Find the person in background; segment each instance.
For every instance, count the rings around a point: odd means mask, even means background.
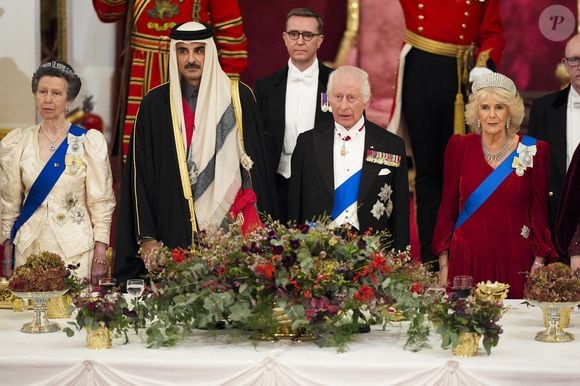
[[[580,166],[580,146],[577,146],[569,166],[568,170],[562,191],[562,196],[558,213],[556,225],[556,234],[557,246],[562,254],[565,254],[570,257],[570,265],[573,270],[580,269]]]
[[[226,227],[234,221],[240,223],[244,233],[262,225],[255,206],[266,213],[270,211],[270,203],[275,201],[273,175],[268,173],[266,148],[254,98],[251,89],[243,83],[229,79],[220,66],[212,28],[196,22],[189,22],[173,27],[171,34],[169,69],[169,82],[151,90],[143,99],[132,136],[122,186],[114,276],[121,283],[144,273],[144,266],[138,255],[139,247],[143,256],[162,242],[170,248],[192,246],[196,232],[210,227]]]
[[[532,272],[547,262],[558,258],[552,243],[547,222],[547,206],[545,195],[547,190],[549,155],[549,145],[530,137],[517,135],[524,116],[524,104],[512,80],[500,73],[490,73],[475,80],[466,110],[466,121],[474,133],[463,136],[457,134],[451,138],[445,152],[443,194],[433,238],[432,250],[439,255],[440,281],[443,286],[456,275],[471,275],[474,283],[490,280],[510,284],[510,298],[522,298],[526,272]]]
[[[121,96],[124,109],[120,110],[123,114],[120,118],[122,125],[122,156],[127,156],[128,144],[142,98],[149,90],[168,81],[169,31],[178,24],[193,21],[210,24],[215,30],[215,38],[219,51],[220,62],[224,71],[229,75],[237,79],[248,65],[247,42],[238,0],[170,0],[164,1],[154,0],[93,0],[93,6],[100,20],[107,23],[121,21],[125,23],[125,40],[123,44],[127,56],[123,65],[127,67],[127,79],[121,79]]]
[[[548,219],[553,238],[555,238],[555,229],[556,217],[565,177],[575,150],[580,142],[580,35],[575,35],[567,43],[565,50],[565,56],[562,60],[572,83],[563,90],[538,98],[533,102],[530,113],[528,133],[533,136],[550,144],[550,155],[549,186],[547,195],[548,205]],[[560,255],[563,261],[568,262],[568,254],[564,253]]]
[[[29,255],[47,251],[60,255],[67,264],[79,265],[77,272],[79,277],[90,278],[93,284],[97,284],[100,277],[108,274],[109,267],[106,252],[109,240],[112,215],[115,205],[107,143],[101,132],[94,130],[86,130],[70,124],[64,116],[81,89],[81,80],[69,64],[54,60],[40,66],[32,76],[32,91],[35,96],[37,112],[41,118],[40,124],[24,129],[13,129],[0,143],[0,164],[2,180],[0,185],[2,213],[0,233],[4,244],[3,271],[5,276],[11,276],[15,266],[22,265]]]
[[[367,120],[363,114],[370,101],[371,91],[367,73],[362,69],[351,66],[341,66],[330,75],[328,86],[328,95],[333,114],[334,122],[326,122],[300,135],[292,157],[292,169],[289,191],[289,218],[302,223],[328,214],[336,225],[347,224],[363,233],[370,229],[376,231],[389,231],[393,238],[393,248],[403,250],[409,245],[409,196],[405,146],[402,139]]]
[[[279,219],[285,223],[288,218],[288,187],[291,174],[291,157],[295,147],[298,135],[326,121],[332,120],[326,92],[328,77],[332,70],[317,59],[317,52],[323,41],[323,19],[315,12],[306,8],[296,8],[289,11],[286,17],[285,31],[281,34],[289,55],[288,65],[272,74],[257,80],[254,86],[257,101],[266,134],[271,143],[270,153],[270,162],[276,177],[276,185],[279,204],[278,211]]]
[[[403,46],[400,58],[395,100],[389,130],[410,140],[415,176],[414,197],[422,263],[431,263],[436,272],[437,256],[431,250],[432,236],[440,203],[443,184],[443,156],[446,145],[451,135],[465,133],[464,110],[464,94],[469,82],[473,81],[477,76],[494,71],[500,60],[505,43],[499,8],[500,0],[474,1],[440,0],[436,2],[420,0],[400,0],[406,23]]]

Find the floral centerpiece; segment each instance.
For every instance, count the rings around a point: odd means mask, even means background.
[[[322,221],[308,225],[285,226],[277,222],[271,222],[245,236],[235,227],[228,231],[214,230],[201,232],[193,249],[187,250],[179,249],[171,250],[163,245],[144,255],[144,261],[154,283],[153,292],[138,306],[137,313],[152,322],[147,331],[148,342],[151,346],[172,345],[196,328],[210,329],[225,323],[252,338],[275,335],[281,320],[290,321],[290,328],[297,335],[312,335],[319,346],[336,345],[341,350],[364,325],[383,321],[389,307],[395,302],[402,312],[411,319],[408,348],[419,348],[425,345],[428,331],[423,304],[419,293],[431,278],[427,270],[410,258],[407,252],[397,253],[388,250],[388,234],[368,232],[360,235],[343,228],[331,228],[327,222]]]
[[[503,313],[503,303],[471,297],[463,298],[459,298],[452,295],[446,296],[440,301],[432,303],[429,307],[429,317],[433,324],[436,328],[436,332],[442,336],[442,340],[441,347],[445,349],[451,346],[455,349],[459,344],[461,339],[461,335],[467,333],[474,333],[483,337],[483,345],[488,356],[491,352],[491,348],[497,346],[499,339],[499,335],[503,332],[501,326],[497,324]],[[479,337],[475,343],[478,344]]]
[[[541,302],[576,302],[580,301],[580,270],[573,271],[568,265],[557,262],[541,267],[529,275],[524,287],[524,298]]]
[[[574,303],[580,302],[580,270],[573,271],[568,265],[557,262],[541,267],[534,272],[528,275],[524,288],[524,298],[538,306],[542,309],[544,324],[548,329],[544,336],[536,339],[543,341],[550,340],[554,332],[559,333],[557,330],[550,329],[550,322],[551,318],[555,318],[554,323],[560,328],[565,328],[569,326],[571,312],[573,308]]]
[[[43,252],[29,256],[24,264],[17,267],[9,281],[9,289],[14,292],[35,292],[58,291],[66,289],[67,287],[66,277],[70,275],[66,268],[65,264],[59,255],[49,252]]]
[[[87,331],[105,328],[113,333],[114,337],[123,337],[126,344],[128,340],[127,332],[135,315],[134,311],[129,311],[127,303],[124,297],[118,292],[109,293],[104,288],[94,287],[91,292],[83,291],[73,297],[73,305],[77,312],[74,320],[68,323],[78,330],[86,329]],[[62,329],[69,337],[74,335],[74,330],[69,327]]]

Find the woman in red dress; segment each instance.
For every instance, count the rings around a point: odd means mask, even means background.
[[[517,134],[524,116],[524,105],[512,80],[498,73],[481,76],[472,86],[473,93],[466,108],[466,121],[473,133],[464,136],[456,135],[450,139],[446,149],[444,161],[444,188],[432,244],[433,250],[439,257],[441,285],[446,285],[455,275],[472,275],[474,283],[491,280],[510,284],[510,298],[522,298],[526,273],[539,268],[548,260],[555,260],[557,255],[551,241],[547,221],[547,194],[549,147],[547,143]]]

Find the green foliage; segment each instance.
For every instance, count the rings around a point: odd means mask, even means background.
[[[429,329],[425,315],[426,307],[418,293],[434,278],[419,263],[412,260],[407,251],[398,253],[386,249],[388,234],[371,232],[358,234],[341,227],[331,228],[328,223],[322,221],[310,225],[288,226],[273,222],[244,237],[235,227],[226,232],[219,230],[209,230],[200,233],[194,247],[188,250],[160,247],[145,256],[144,261],[154,284],[152,291],[136,308],[142,326],[148,320],[147,342],[150,347],[172,346],[196,329],[232,328],[254,339],[275,336],[281,327],[288,328],[296,335],[311,335],[319,346],[336,346],[341,352],[363,326],[376,322],[382,323],[387,315],[387,309],[395,303],[411,321],[407,348],[416,350],[425,347]]]
[[[436,332],[442,336],[442,340],[441,347],[445,349],[450,346],[456,347],[459,343],[461,333],[466,332],[473,332],[482,336],[484,349],[488,355],[491,353],[491,348],[497,346],[499,339],[499,335],[503,332],[502,327],[496,323],[501,319],[504,305],[500,302],[496,302],[470,297],[463,299],[452,296],[432,303],[428,307],[428,311],[429,317],[433,324],[436,328]]]
[[[101,289],[98,289],[92,293],[82,292],[73,297],[73,305],[78,310],[74,320],[68,323],[78,331],[85,329],[95,329],[101,326],[106,327],[113,332],[115,337],[123,337],[126,344],[128,341],[127,331],[131,324],[135,322],[134,312],[129,311],[127,303],[123,296],[119,292],[108,293]],[[74,335],[74,331],[71,327],[66,327],[62,330],[70,337]]]

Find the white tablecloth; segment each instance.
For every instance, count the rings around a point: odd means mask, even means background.
[[[580,385],[580,342],[551,344],[534,341],[535,333],[543,329],[540,310],[511,301],[510,310],[502,320],[504,331],[497,346],[488,357],[481,346],[477,356],[470,358],[455,358],[449,350],[441,350],[439,335],[432,335],[432,348],[415,353],[404,351],[405,331],[400,324],[359,336],[346,353],[337,353],[334,348],[319,348],[312,343],[270,342],[259,342],[256,347],[246,340],[236,340],[226,332],[219,332],[217,337],[201,332],[174,348],[148,349],[140,336],[130,332],[130,344],[114,341],[112,349],[101,351],[88,350],[85,346],[84,331],[69,339],[63,332],[43,334],[25,334],[20,332],[21,325],[32,319],[32,312],[14,313],[10,310],[0,310],[0,385],[252,385],[534,385]],[[580,338],[580,316],[577,308],[572,315],[572,325],[567,330]],[[66,320],[59,323],[65,326]]]

